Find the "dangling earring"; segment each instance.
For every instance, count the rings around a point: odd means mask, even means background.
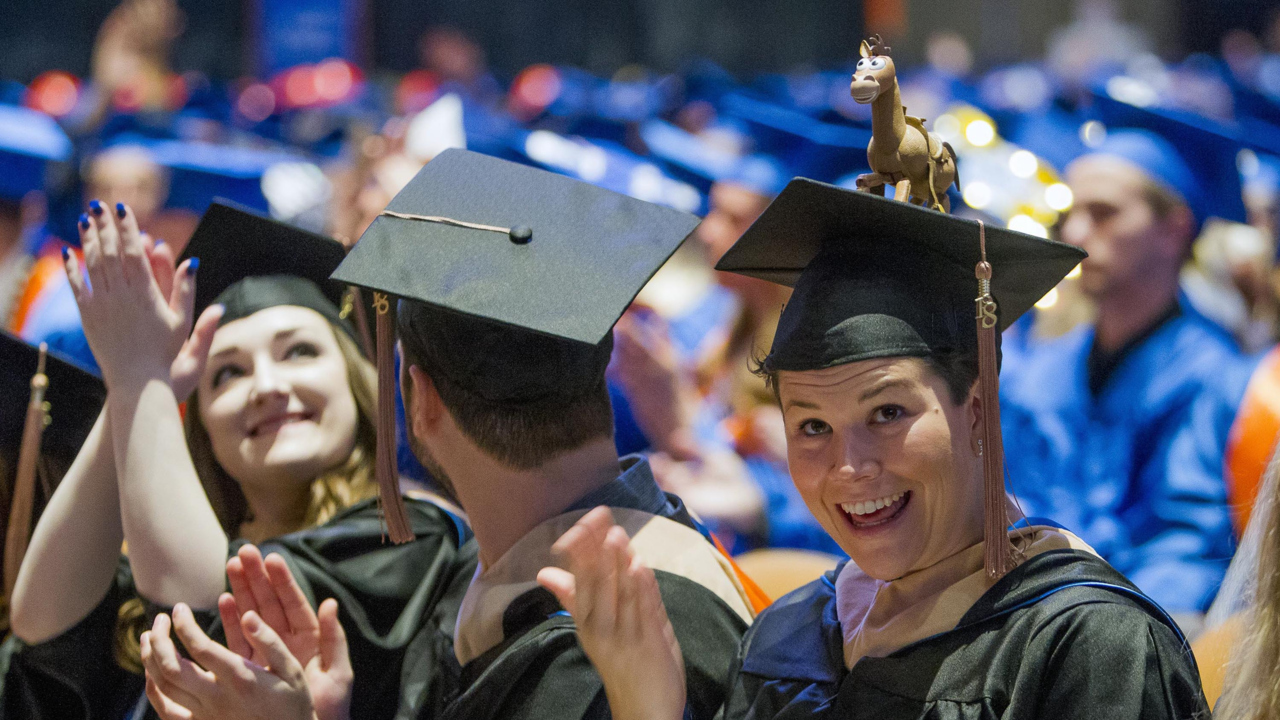
[[[978,450],[977,455],[981,457],[984,454],[983,439],[978,439]]]

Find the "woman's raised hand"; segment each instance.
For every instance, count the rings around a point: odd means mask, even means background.
[[[118,203],[112,212],[98,200],[90,204],[91,212],[80,216],[79,229],[85,266],[83,274],[74,255],[64,251],[66,271],[81,315],[86,337],[110,387],[135,386],[157,377],[169,382],[174,363],[187,342],[194,298],[196,259],[185,261],[170,280],[171,290],[167,295],[163,293],[153,265],[158,263],[146,237],[138,228],[136,217],[127,206]],[[206,329],[209,340],[212,334],[211,329]]]
[[[551,567],[539,571],[538,583],[550,591],[574,618],[580,643],[602,679],[613,717],[622,720],[678,720],[684,716],[686,693],[684,665],[678,641],[665,610],[654,573],[633,555],[625,530],[615,524],[608,508],[598,507],[586,515],[557,541],[552,550],[563,559],[569,570]]]

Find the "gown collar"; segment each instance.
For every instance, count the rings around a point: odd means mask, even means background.
[[[983,569],[983,543],[978,543],[931,566],[891,581],[881,581],[866,575],[852,562],[846,564],[835,578],[836,608],[842,631],[845,668],[852,668],[862,657],[884,657],[910,644],[956,628],[974,605],[994,584],[987,578]],[[1047,525],[1033,525],[1010,529],[1010,538],[1028,558],[1053,550],[1074,549],[1097,555],[1088,545],[1067,530]]]
[[[754,616],[748,596],[727,558],[716,549],[677,499],[660,492],[646,461],[640,458],[625,458],[621,477],[577,502],[571,509],[536,526],[489,567],[479,566],[460,606],[455,635],[455,655],[463,667],[506,640],[506,622],[508,608],[525,606],[521,597],[540,590],[535,578],[542,567],[561,566],[551,552],[552,544],[592,508],[603,503],[611,508],[615,522],[627,531],[632,550],[648,568],[689,578],[715,594],[749,624]],[[663,499],[661,509],[656,506],[657,498]]]

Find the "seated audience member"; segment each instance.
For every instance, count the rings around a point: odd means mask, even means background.
[[[575,639],[573,622],[536,580],[558,537],[593,507],[605,504],[632,533],[635,550],[653,569],[683,651],[684,689],[692,718],[711,718],[720,706],[741,635],[760,604],[677,497],[662,493],[643,457],[617,457],[605,380],[613,323],[643,284],[698,224],[694,217],[583,184],[576,180],[462,150],[448,150],[430,162],[375,221],[333,277],[392,295],[379,297],[380,371],[391,373],[392,314],[399,329],[408,424],[416,453],[437,481],[454,489],[475,531],[481,565],[462,602],[454,648],[462,685],[440,718],[603,718],[610,712],[601,682]],[[226,700],[216,648],[202,666],[215,680],[210,687],[191,680],[194,666],[178,659],[168,638],[169,620],[161,615],[147,638],[152,701],[167,707]],[[301,679],[298,660],[283,659],[236,698],[244,706],[286,706],[285,696],[297,699],[288,717],[310,718],[316,701],[334,686],[332,673]],[[208,646],[185,612],[175,612],[173,623],[187,648]],[[262,625],[249,618],[250,633]]]
[[[763,368],[784,412],[792,478],[820,523],[852,558],[838,569],[779,599],[759,616],[744,638],[728,690],[723,718],[962,718],[985,719],[1136,717],[1173,720],[1209,716],[1196,671],[1179,629],[1159,607],[1069,531],[1042,519],[1024,517],[1005,493],[997,381],[999,333],[1049,290],[1084,256],[1076,248],[799,178],[794,180],[718,265],[722,268],[795,286]],[[538,578],[577,620],[580,642],[602,676],[615,718],[680,718],[679,638],[670,632],[651,574],[627,547],[625,529],[613,526],[606,510],[594,511],[558,540],[562,567],[547,567]],[[982,303],[975,323],[974,296]]]
[[[411,544],[388,545],[375,499],[376,374],[335,305],[341,290],[326,278],[345,256],[340,244],[226,205],[211,205],[177,270],[167,247],[148,248],[128,205],[116,205],[114,215],[95,200],[80,226],[87,267],[64,257],[90,344],[104,369],[109,402],[39,521],[10,603],[14,635],[2,697],[6,718],[120,718],[132,711],[144,692],[138,638],[150,612],[180,603],[188,618],[217,633],[216,602],[228,583],[237,586],[237,571],[263,562],[258,550],[237,548],[245,539],[281,555],[305,588],[309,604],[339,597],[338,618],[347,626],[356,673],[351,696],[353,717],[388,718],[415,693],[446,694],[437,663],[417,663],[419,676],[400,677],[406,648],[426,627],[429,641],[414,652],[447,652],[458,601],[475,564],[467,528],[444,498],[410,500],[406,505]],[[231,554],[234,572],[223,571]]]
[[[1102,146],[1070,164],[1066,176],[1076,200],[1062,227],[1062,240],[1087,250],[1080,285],[1096,306],[1096,320],[1054,340],[1035,344],[1004,379],[1002,390],[1010,485],[1027,513],[1051,518],[1077,531],[1103,558],[1193,630],[1218,589],[1234,546],[1223,475],[1223,459],[1229,430],[1249,372],[1230,337],[1189,305],[1179,289],[1178,276],[1198,227],[1208,213],[1194,177],[1175,149],[1156,135],[1124,129],[1110,133]]]
[[[617,325],[614,370],[629,409],[648,442],[656,479],[666,490],[678,494],[735,553],[763,546],[800,548],[839,553],[839,549],[814,521],[787,475],[784,438],[780,414],[760,380],[749,372],[750,361],[770,345],[774,324],[790,292],[783,286],[729,273],[714,273],[714,281],[694,306],[667,319],[634,307]],[[685,263],[713,265],[754,222],[780,187],[779,170],[754,157],[740,162],[738,171],[716,181],[709,190],[710,209],[695,233],[697,244],[682,251]]]

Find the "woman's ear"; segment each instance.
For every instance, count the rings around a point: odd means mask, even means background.
[[[980,443],[982,425],[986,409],[983,405],[980,391],[980,381],[975,381],[971,387],[965,404],[966,412],[970,428],[970,441],[971,449],[975,456],[979,455],[983,452]]]
[[[442,399],[429,376],[416,365],[406,365],[409,378],[408,391],[405,395],[406,417],[406,424],[415,437],[420,440],[437,432],[441,421],[447,412]]]

